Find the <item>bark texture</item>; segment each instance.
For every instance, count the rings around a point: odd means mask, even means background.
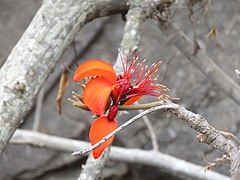
[[[60,0],[56,1],[50,0],[46,0],[35,16],[31,23],[19,41],[13,49],[0,71],[0,137],[0,153],[1,153],[12,134],[22,121],[25,116],[34,104],[34,100],[45,81],[54,68],[64,51],[69,45],[78,31],[88,22],[95,18],[120,12],[127,8],[127,5],[125,1],[118,2],[110,0],[104,0],[100,1],[96,0],[87,1],[81,0],[73,1],[75,0],[68,1]]]
[[[112,145],[109,157],[112,160],[136,164],[140,164],[152,166],[161,168],[164,171],[182,178],[185,179],[191,179],[202,180],[200,179],[210,180],[214,179],[219,180],[229,180],[230,178],[210,170],[205,172],[203,167],[174,157],[160,152],[142,150],[138,149],[130,149],[113,146]],[[80,141],[63,138],[48,135],[36,132],[32,132],[27,130],[17,130],[13,136],[11,140],[12,143],[21,144],[28,144],[36,146],[45,147],[54,149],[62,151],[70,152],[75,149],[82,148],[87,148],[91,144],[84,141]],[[93,165],[86,170],[88,171],[90,170],[95,171],[93,167],[94,165],[97,162],[97,165],[99,168],[102,164],[97,161],[91,162],[87,164]],[[87,178],[82,176],[81,179]]]

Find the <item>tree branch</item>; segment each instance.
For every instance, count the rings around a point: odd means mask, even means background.
[[[59,0],[53,1],[49,0],[45,0],[27,29],[10,54],[0,71],[0,153],[2,152],[7,142],[24,117],[34,104],[34,100],[42,86],[60,58],[64,51],[69,45],[78,31],[88,22],[98,17],[109,15],[125,11],[129,8],[125,0],[120,1],[108,0],[93,0],[89,1],[81,0],[69,0],[71,1]]]
[[[140,26],[143,20],[143,16],[142,9],[135,7],[137,8],[130,9],[127,14],[127,21],[125,25],[124,30],[123,36],[120,47],[121,47],[118,54],[116,62],[114,67],[117,74],[121,74],[123,70],[122,64],[122,60],[126,60],[126,58],[128,58],[132,59],[134,53],[138,48],[139,43],[140,39]]]
[[[158,151],[159,149],[158,141],[157,140],[157,136],[155,132],[152,124],[149,118],[147,117],[149,116],[144,116],[142,117],[144,121],[144,123],[145,123],[151,138],[152,143],[152,147],[154,151]],[[138,110],[139,113],[140,111],[140,113],[144,111],[142,110]]]
[[[225,138],[221,133],[221,132],[216,129],[209,124],[205,118],[200,115],[187,110],[179,105],[171,102],[163,102],[163,104],[159,106],[153,107],[139,114],[132,118],[105,137],[97,143],[89,148],[85,150],[76,151],[71,155],[78,155],[86,153],[90,151],[91,151],[99,146],[107,140],[134,122],[139,119],[143,116],[152,112],[160,110],[166,110],[178,117],[180,119],[184,120],[187,124],[189,126],[196,131],[200,133],[204,136],[204,141],[201,142],[205,143],[213,145],[212,146],[225,154],[229,155],[231,160],[231,173],[237,173],[234,171],[238,171],[236,167],[237,166],[239,166],[237,154],[238,154],[238,146],[231,140]]]
[[[87,23],[95,18],[120,13],[125,13],[129,8],[130,3],[126,0],[117,1],[113,0],[91,0],[87,1],[83,0],[72,0],[68,1],[60,0],[45,0],[33,19],[31,23],[23,35],[10,54],[0,71],[0,153],[1,153],[10,137],[34,104],[34,101],[39,91],[57,63],[65,50],[69,45],[78,31]],[[137,3],[146,8],[146,12],[151,13],[156,10],[156,7],[163,5],[167,0],[136,1]]]
[[[111,160],[137,164],[141,164],[151,166],[159,167],[164,171],[181,178],[186,179],[192,179],[201,180],[203,179],[208,180],[217,179],[226,180],[230,180],[230,178],[226,176],[220,174],[213,171],[204,171],[204,167],[182,160],[160,152],[142,150],[138,149],[129,149],[112,146],[109,156]],[[10,143],[19,144],[27,144],[41,147],[45,147],[57,150],[62,151],[70,152],[80,147],[84,149],[89,147],[89,143],[82,141],[74,140],[52,136],[36,132],[25,130],[17,130],[10,141]]]
[[[197,53],[193,53],[194,44],[184,33],[175,23],[170,21],[160,22],[160,28],[164,34],[170,37],[173,43],[188,59],[191,62],[204,74],[213,82],[218,85],[220,89],[221,89],[235,102],[240,105],[240,86],[230,77],[225,73],[215,64],[213,60],[206,55],[200,48]],[[237,153],[238,149],[233,143],[227,144],[220,143],[220,142],[215,140],[219,139],[222,142],[226,141],[218,134],[212,131],[212,135],[216,134],[216,138],[209,141],[210,143],[214,140],[213,142],[218,142],[217,144],[213,143],[212,144],[216,148],[220,150],[225,153],[229,154],[231,158],[231,175],[233,179],[239,179],[240,175],[240,157],[237,157]],[[202,127],[205,132],[204,133],[208,132],[207,127]]]
[[[106,136],[101,140],[100,141],[89,148],[84,150],[76,151],[71,154],[74,156],[84,154],[89,152],[97,148],[98,147],[113,136],[124,129],[137,120],[146,115],[150,113],[158,110],[169,109],[175,108],[175,105],[170,104],[166,104],[166,105],[157,106],[147,110],[140,113],[123,124],[116,129],[111,133]]]
[[[239,105],[240,105],[240,87],[234,80],[218,67],[210,57],[205,54],[205,52],[200,49],[199,49],[197,53],[193,53],[194,49],[194,44],[178,26],[178,25],[173,22],[168,21],[163,23],[162,24],[161,22],[159,27],[164,34],[170,37],[172,42],[188,59],[191,62],[204,74],[213,82],[218,85],[219,88],[225,92],[227,96],[228,96]]]
[[[109,147],[108,149],[104,151],[102,155],[98,159],[94,159],[92,155],[93,154],[90,154],[87,160],[85,165],[82,166],[82,170],[80,174],[80,175],[77,180],[92,180],[101,179],[102,171],[108,159],[110,150],[109,151]]]

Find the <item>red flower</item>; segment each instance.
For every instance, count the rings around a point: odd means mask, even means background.
[[[76,82],[88,77],[92,78],[87,82],[83,92],[83,101],[93,113],[101,116],[95,120],[90,129],[89,135],[91,144],[93,145],[103,138],[105,136],[110,133],[117,128],[117,123],[115,119],[114,119],[118,111],[117,105],[130,105],[132,104],[144,95],[159,96],[163,95],[157,90],[161,89],[167,91],[169,90],[165,86],[153,83],[157,80],[156,73],[160,65],[160,63],[149,66],[144,67],[144,61],[140,63],[137,63],[139,53],[134,58],[130,64],[128,64],[128,58],[125,65],[122,59],[123,69],[123,74],[119,75],[116,74],[112,66],[108,63],[101,60],[90,60],[84,63],[78,67],[74,75],[73,81]],[[100,157],[104,149],[110,145],[115,137],[112,137],[100,146],[93,151],[94,158]],[[104,115],[107,111],[109,115]]]
[[[95,120],[91,126],[89,136],[90,141],[92,145],[96,144],[99,141],[105,136],[107,135],[117,128],[117,124],[116,120],[112,120],[110,121],[107,116],[101,116]],[[94,150],[92,152],[95,159],[101,156],[101,155],[105,148],[109,146],[112,142],[114,138],[114,136],[113,136],[104,143]]]

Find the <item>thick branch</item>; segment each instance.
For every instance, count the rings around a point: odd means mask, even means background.
[[[72,0],[68,1],[62,0],[46,0],[35,16],[28,28],[14,48],[0,71],[0,153],[1,153],[10,137],[21,122],[24,117],[34,104],[34,100],[37,94],[65,50],[72,41],[77,32],[88,22],[97,17],[108,15],[125,11],[128,7],[126,1],[100,0],[93,0],[89,1],[81,0]]]
[[[142,23],[154,13],[158,7],[166,5],[164,4],[173,2],[173,0],[131,0],[133,1],[129,1],[130,7],[130,9],[126,15],[127,21],[124,28],[124,32],[120,48],[122,53],[123,59],[127,59],[126,58],[128,54],[128,58],[132,59],[135,52],[138,48],[140,40],[140,32]],[[118,54],[117,62],[116,60],[116,65],[121,68],[121,58]],[[116,69],[116,72],[119,73],[119,69]]]
[[[184,179],[201,179],[210,180],[214,179],[229,180],[230,178],[212,171],[204,171],[204,167],[199,166],[177,158],[164,154],[160,152],[140,150],[138,149],[128,149],[112,146],[111,149],[110,156],[109,154],[110,159],[123,162],[140,164],[158,167],[165,171],[178,177],[182,177]],[[72,140],[48,135],[36,132],[25,130],[17,130],[13,136],[10,142],[17,144],[27,144],[54,149],[62,151],[72,152],[74,149],[83,148],[87,148],[90,144],[86,142],[82,141]]]
[[[123,70],[122,65],[122,61],[125,60],[127,59],[125,58],[130,58],[130,60],[133,56],[133,54],[138,48],[139,43],[140,39],[140,26],[143,20],[144,20],[142,11],[144,11],[138,7],[136,7],[131,9],[130,9],[126,17],[127,17],[127,21],[124,28],[123,38],[122,38],[120,52],[119,51],[118,56],[115,65],[115,69],[117,73],[117,74],[121,74]]]
[[[45,0],[26,31],[11,53],[0,71],[0,132],[0,154],[8,141],[8,140],[32,106],[33,106],[35,97],[65,50],[72,41],[76,33],[88,22],[95,18],[120,13],[125,13],[128,9],[130,4],[125,0],[118,1],[110,0],[91,0],[87,1],[83,0],[72,0],[68,1],[60,0],[55,1]],[[156,7],[164,3],[162,0],[146,1],[136,1],[135,2],[148,9],[146,12],[150,13],[154,11]]]
[[[100,158],[96,159],[93,158],[92,154],[90,154],[86,162],[86,163],[87,164],[82,166],[82,170],[80,174],[80,175],[77,180],[91,180],[102,179],[101,177],[102,173],[102,169],[103,169],[108,159],[110,150],[109,149],[104,151]]]
[[[180,119],[184,120],[191,128],[200,133],[205,137],[205,139],[204,143],[211,144],[212,146],[225,154],[229,155],[231,160],[231,170],[234,172],[235,168],[234,164],[236,164],[237,158],[238,146],[231,140],[225,138],[221,133],[221,132],[216,129],[209,124],[205,118],[200,115],[187,110],[185,108],[178,105],[178,107],[173,109],[168,110],[175,115]]]
[[[34,100],[47,78],[57,63],[64,51],[72,41],[77,32],[88,22],[95,18],[120,13],[125,13],[129,8],[130,3],[125,0],[118,1],[112,0],[91,0],[87,1],[83,0],[72,0],[68,1],[60,0],[45,0],[26,31],[22,37],[14,48],[0,71],[0,153],[2,152],[7,142],[22,120],[34,104]],[[152,13],[157,6],[164,4],[164,0],[140,1],[135,2],[148,9],[146,12]]]

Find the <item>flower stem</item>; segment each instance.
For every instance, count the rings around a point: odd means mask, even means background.
[[[143,104],[130,105],[126,106],[118,106],[119,111],[124,110],[136,110],[147,109],[158,106],[164,104],[164,101],[158,101],[156,102],[155,102]]]

